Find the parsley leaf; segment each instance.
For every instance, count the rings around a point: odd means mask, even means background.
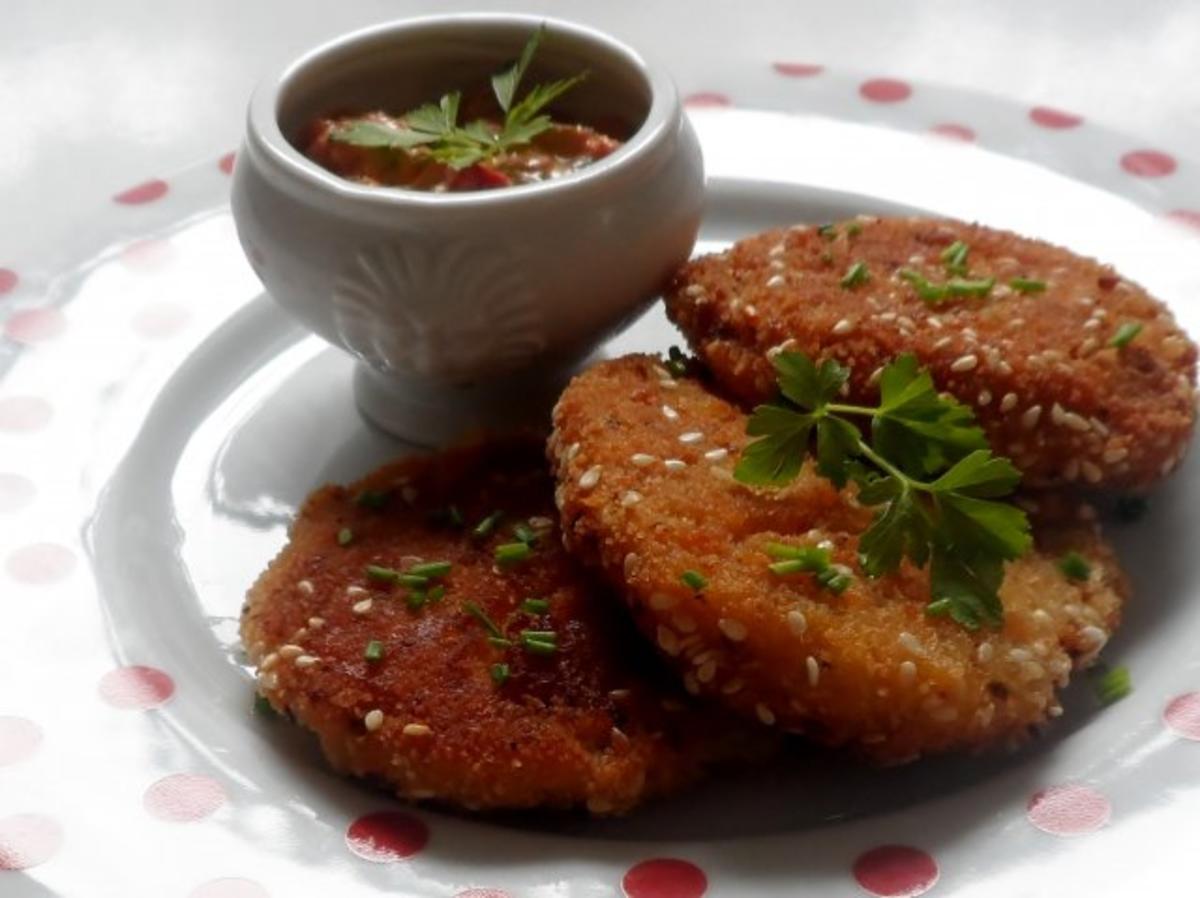
[[[434,142],[438,139],[437,135],[397,127],[391,124],[367,119],[361,119],[337,127],[330,132],[330,139],[367,148],[407,149],[413,147]]]
[[[993,455],[969,407],[937,392],[931,378],[909,354],[887,365],[881,376],[879,405],[867,407],[836,402],[850,372],[831,359],[818,366],[804,353],[785,352],[773,359],[782,396],[776,403],[757,407],[747,423],[747,434],[757,438],[744,449],[734,474],[739,481],[756,486],[782,486],[797,477],[815,441],[816,471],[840,487],[853,479],[859,503],[878,509],[859,542],[859,561],[863,571],[874,578],[895,571],[905,559],[919,567],[930,566],[930,615],[949,617],[965,627],[999,626],[1004,616],[999,594],[1004,562],[1027,553],[1032,543],[1027,517],[1019,508],[1002,500],[1018,486],[1021,475],[1008,459]],[[870,441],[852,419],[869,418]]]
[[[507,113],[510,109],[521,80],[522,79],[545,35],[546,27],[543,22],[526,42],[519,58],[512,67],[493,76],[491,80],[492,90],[501,109]]]

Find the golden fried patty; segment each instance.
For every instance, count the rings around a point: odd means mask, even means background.
[[[768,358],[779,348],[798,349],[819,359],[834,358],[852,369],[849,394],[853,401],[875,401],[880,367],[901,353],[913,351],[938,385],[973,407],[993,446],[1023,470],[1027,486],[1056,486],[1068,483],[1141,489],[1167,473],[1181,461],[1194,425],[1196,348],[1163,304],[1107,267],[1046,243],[979,226],[949,220],[865,219],[826,229],[803,227],[772,231],[741,241],[725,252],[697,259],[680,270],[667,294],[667,310],[726,391],[749,404],[775,395],[775,375]],[[901,273],[910,271],[936,287],[951,280],[996,280],[987,297],[961,296],[928,303]],[[970,249],[958,274],[948,271],[941,254],[958,240]],[[1121,349],[1108,344],[1138,326],[1142,330]],[[865,264],[866,280],[855,284],[852,267]]]
[[[632,356],[600,365],[575,378],[557,405],[550,447],[565,540],[574,553],[599,568],[626,597],[642,630],[680,670],[689,692],[716,696],[739,712],[831,745],[849,745],[880,762],[901,762],[925,753],[1021,739],[1032,725],[1061,713],[1054,693],[1075,666],[1093,659],[1117,624],[1125,586],[1110,549],[1072,507],[1068,520],[1039,529],[1036,550],[1008,565],[1000,593],[1006,614],[1003,629],[970,630],[925,613],[930,591],[928,572],[904,563],[897,573],[872,580],[858,572],[856,548],[873,512],[808,468],[786,489],[751,488],[732,480],[734,463],[745,442],[746,415],[692,379],[674,380],[650,357]],[[827,543],[834,562],[855,571],[851,585],[839,595],[821,587],[810,573],[781,578],[770,572],[766,546],[773,542],[802,546]],[[1080,551],[1091,567],[1086,582],[1071,582],[1058,566],[1060,555],[1069,549]],[[700,574],[708,583],[698,590],[680,579],[687,570]]]
[[[594,813],[621,813],[651,795],[673,791],[693,780],[712,762],[756,752],[772,739],[717,710],[699,710],[629,624],[624,608],[573,563],[561,546],[541,441],[489,445],[390,464],[350,487],[326,486],[309,497],[293,527],[289,543],[252,588],[241,626],[244,644],[259,670],[259,687],[270,703],[316,733],[329,760],[339,771],[380,779],[404,798],[435,798],[474,809],[585,805]],[[452,563],[448,573],[416,591],[367,576],[368,564],[398,570],[440,560]],[[515,525],[529,527],[538,537],[528,558],[508,566],[496,565],[496,546],[516,542]],[[466,610],[473,601],[514,645],[496,647],[483,623]],[[557,646],[553,651],[522,648],[521,631],[538,631]],[[471,528],[497,510],[505,516],[483,539],[471,536]],[[424,592],[425,603],[413,608],[405,597]],[[521,611],[525,599],[543,600],[543,605]],[[374,641],[379,660],[366,658]]]

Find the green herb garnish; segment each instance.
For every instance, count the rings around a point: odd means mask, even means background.
[[[817,234],[824,239],[829,240],[835,239],[837,235],[837,229],[835,224],[823,224],[816,229]]]
[[[798,547],[771,542],[766,548],[767,555],[777,560],[768,565],[769,570],[777,576],[784,577],[801,573],[812,573],[819,584],[840,595],[852,582],[852,574],[845,566],[832,564],[830,550],[820,546],[810,546]]]
[[[366,566],[365,572],[367,577],[372,580],[393,584],[399,582],[403,576],[401,572],[392,568],[373,564]]]
[[[1095,685],[1096,696],[1102,705],[1108,706],[1128,696],[1132,691],[1132,685],[1131,674],[1126,666],[1117,666],[1106,671],[1101,675]]]
[[[488,632],[490,639],[495,645],[498,641],[506,646],[511,644],[500,629],[483,610],[478,604],[472,601],[468,601],[463,604],[463,608],[466,613],[475,618],[484,628]]]
[[[1139,335],[1143,328],[1142,323],[1132,322],[1122,323],[1109,341],[1107,346],[1120,349],[1127,346]]]
[[[370,640],[367,644],[364,651],[364,656],[365,660],[372,662],[380,661],[383,657],[384,653],[384,647],[382,642],[378,640]]]
[[[857,221],[847,224],[845,232],[848,237],[857,237],[862,231],[862,225]]]
[[[520,607],[523,612],[533,615],[539,615],[545,613],[549,610],[549,601],[545,599],[528,598],[523,600]]]
[[[339,546],[348,546],[353,540],[353,533],[351,529],[347,527],[339,529],[336,539]]]
[[[530,142],[533,138],[552,127],[552,119],[543,112],[551,103],[583,81],[589,75],[586,71],[570,78],[534,85],[518,100],[521,82],[547,31],[543,23],[528,39],[517,61],[511,67],[491,77],[492,91],[505,118],[498,126],[482,119],[459,124],[460,92],[447,93],[436,103],[425,104],[407,112],[394,123],[363,119],[347,122],[333,129],[328,137],[334,141],[364,147],[401,151],[425,146],[432,158],[455,169],[463,169]]]
[[[520,635],[520,645],[527,651],[533,654],[551,654],[557,651],[557,634],[553,631],[521,630]]]
[[[704,589],[708,583],[707,579],[699,572],[694,570],[685,570],[680,576],[680,580],[691,589],[698,592]]]
[[[1020,277],[1016,277],[1009,280],[1009,286],[1013,289],[1024,294],[1030,294],[1044,292],[1047,287],[1046,282],[1037,280]]]
[[[494,559],[500,566],[510,566],[518,564],[526,560],[532,555],[533,549],[527,542],[517,542],[501,544],[494,549]]]
[[[867,282],[870,278],[870,273],[868,267],[865,262],[860,261],[852,264],[845,274],[839,282],[840,286],[846,289],[852,289],[855,287]]]
[[[1069,551],[1059,561],[1059,569],[1068,579],[1079,582],[1086,581],[1091,575],[1091,566],[1081,554],[1075,551]]]
[[[406,573],[410,575],[421,577],[427,580],[432,580],[441,578],[448,574],[452,568],[451,562],[447,561],[438,561],[421,563],[411,566]]]
[[[1023,555],[1032,545],[1027,517],[1018,507],[997,500],[1012,493],[1021,477],[1009,460],[992,454],[970,408],[937,392],[928,373],[920,370],[913,355],[903,355],[885,367],[880,381],[881,399],[874,408],[834,402],[849,375],[848,369],[829,359],[818,368],[805,353],[783,352],[774,358],[782,396],[778,402],[756,408],[748,423],[747,434],[757,438],[746,447],[735,470],[735,479],[751,485],[782,486],[798,476],[815,437],[816,471],[840,487],[852,480],[858,485],[858,501],[879,508],[860,541],[860,565],[868,576],[876,577],[896,570],[905,557],[918,567],[930,566],[931,592],[928,614],[949,617],[970,629],[1001,624],[1004,612],[998,595],[1004,561]],[[870,421],[869,442],[853,421],[861,417]]]
[[[472,538],[479,540],[484,539],[492,533],[502,518],[504,512],[497,510],[480,521],[472,530],[471,534]]]
[[[967,275],[967,258],[970,250],[968,245],[962,241],[956,240],[951,244],[940,254],[940,258],[948,272],[952,274]]]
[[[931,282],[920,274],[909,269],[903,269],[898,272],[899,277],[912,285],[919,297],[931,305],[937,305],[956,298],[988,295],[995,286],[995,278],[972,279],[952,278],[941,284]]]
[[[494,663],[490,669],[490,674],[492,681],[498,685],[503,685],[511,676],[510,667],[507,663]]]
[[[520,522],[513,526],[513,534],[519,541],[528,545],[534,545],[537,541],[538,537],[535,531],[525,522]]]

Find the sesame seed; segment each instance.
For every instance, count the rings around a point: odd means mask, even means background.
[[[1042,405],[1036,404],[1026,410],[1021,417],[1021,425],[1024,430],[1033,430],[1037,425],[1042,412]]]
[[[363,719],[364,725],[368,732],[374,732],[380,729],[384,721],[384,713],[379,709],[373,709],[366,714]]]
[[[304,650],[301,646],[293,644],[285,644],[278,649],[278,655],[283,658],[288,660],[293,659],[303,654]]]
[[[316,630],[321,629],[326,623],[325,618],[315,616],[309,618],[308,623],[309,628]]]
[[[309,668],[319,664],[319,659],[311,655],[303,654],[296,657],[293,664],[298,668]]]
[[[617,688],[609,691],[609,696],[614,700],[622,700],[628,698],[631,694],[631,690],[627,688]]]
[[[730,618],[721,618],[718,622],[718,626],[724,635],[732,641],[739,642],[745,640],[748,634],[747,627],[740,621]]]
[[[728,681],[721,689],[722,694],[729,695],[735,694],[744,687],[744,683],[741,679],[735,678],[735,679]]]
[[[636,453],[631,456],[630,461],[636,466],[643,467],[652,464],[655,460],[654,456],[644,453]]]
[[[300,591],[306,594],[312,594],[314,591],[314,587],[310,580],[303,579],[298,581],[296,585],[299,590]]]
[[[808,625],[806,617],[803,612],[797,609],[792,609],[786,616],[787,623],[794,635],[802,635],[806,630]]]
[[[705,289],[701,285],[695,284],[691,284],[686,287],[684,291],[685,295],[694,298],[705,295]]]
[[[773,725],[776,721],[776,717],[769,707],[762,703],[758,703],[755,709],[757,717],[764,725],[769,726]]]
[[[994,658],[994,648],[991,642],[983,642],[978,646],[976,654],[979,662],[983,664],[989,663]]]
[[[1088,432],[1091,428],[1091,424],[1087,419],[1075,412],[1069,411],[1064,411],[1061,416],[1061,424],[1069,428],[1078,432]]]
[[[668,405],[664,405],[660,408],[663,414],[668,420],[677,420],[680,414],[672,407]]]
[[[1052,718],[1056,718],[1062,716],[1063,712],[1063,706],[1056,704],[1047,707],[1047,715]]]
[[[643,497],[638,491],[630,490],[623,494],[620,503],[623,507],[629,507],[634,505],[641,501]]]
[[[951,371],[958,372],[963,372],[970,371],[976,368],[978,364],[978,357],[974,354],[966,354],[956,359],[950,366]]]
[[[796,344],[795,338],[789,338],[778,344],[767,349],[766,355],[768,359],[772,359],[780,353],[789,349]]]
[[[850,320],[843,318],[834,325],[831,332],[836,335],[843,335],[848,333],[853,330],[854,326]]]
[[[751,304],[747,304],[744,308],[745,314],[750,317],[753,317],[757,315],[757,307]]]
[[[1018,398],[1016,394],[1012,392],[1008,392],[1003,397],[1000,404],[1000,410],[1006,413],[1012,410],[1018,403]]]
[[[768,253],[768,257],[777,257],[783,255],[786,249],[785,245],[782,243],[778,243],[771,247]]]
[[[769,262],[769,268],[773,271],[781,271],[786,269],[786,263],[779,259],[771,259]]]
[[[1032,612],[1031,617],[1040,624],[1048,623],[1052,620],[1051,616],[1044,609],[1038,608]]]
[[[766,285],[769,288],[776,288],[782,286],[786,283],[786,278],[781,274],[774,274],[767,280]]]
[[[996,369],[1002,374],[1007,376],[1013,374],[1013,368],[1006,360],[1001,360],[995,364]]]
[[[275,664],[279,657],[277,653],[273,652],[265,656],[259,665],[259,669],[263,671],[267,670]]]
[[[993,297],[997,299],[1004,299],[1013,295],[1014,291],[1007,285],[1002,284],[996,286],[993,290]]]
[[[590,468],[581,475],[578,482],[580,487],[584,489],[590,489],[594,487],[599,483],[601,476],[601,467],[597,465]]]
[[[566,457],[568,461],[573,460],[580,450],[580,442],[575,442],[569,446],[566,452]]]
[[[1103,455],[1103,461],[1108,464],[1113,464],[1121,461],[1128,457],[1129,453],[1128,449],[1121,447],[1115,447],[1105,451]]]
[[[630,552],[624,557],[623,564],[623,570],[626,578],[630,578],[636,570],[640,562],[640,557],[635,553]]]
[[[651,595],[649,602],[651,609],[661,611],[669,609],[677,603],[678,599],[676,595],[669,593],[655,593]]]
[[[986,406],[990,404],[992,400],[992,395],[989,391],[985,389],[978,394],[977,403],[980,406]]]
[[[696,676],[700,683],[706,683],[710,682],[714,679],[717,667],[716,662],[712,660],[708,660],[697,669]]]
[[[949,336],[944,336],[935,341],[932,347],[935,350],[940,350],[950,346],[953,342],[953,337]]]
[[[367,589],[358,585],[351,585],[346,588],[345,592],[348,597],[359,595],[364,595],[368,593]]]
[[[878,366],[871,374],[868,379],[868,385],[875,385],[881,378],[883,371],[883,366]]]
[[[728,450],[724,448],[715,448],[704,453],[704,458],[710,461],[718,461],[726,458],[728,454]]]
[[[373,606],[373,601],[370,597],[356,602],[352,607],[352,612],[357,615],[364,615],[370,612]]]
[[[404,726],[403,731],[403,735],[410,736],[426,736],[431,734],[432,730],[428,725],[421,723],[409,723]]]
[[[1100,628],[1093,625],[1089,625],[1082,628],[1079,633],[1080,638],[1090,647],[1092,651],[1098,651],[1107,642],[1108,638],[1107,632]]]
[[[906,631],[902,631],[898,637],[898,641],[901,646],[907,650],[915,654],[922,654],[924,651],[924,647],[920,641],[912,634]]]
[[[656,633],[658,645],[666,652],[673,656],[678,655],[680,648],[678,636],[671,630],[663,625],[658,625]]]
[[[259,680],[262,686],[267,689],[274,689],[278,684],[278,675],[272,672],[259,671]]]
[[[914,321],[910,318],[906,316],[901,316],[897,319],[897,323],[903,328],[910,330],[915,329],[916,326]]]
[[[1008,653],[1008,659],[1016,663],[1021,663],[1032,660],[1033,656],[1029,650],[1021,647],[1014,647]]]
[[[899,673],[902,684],[909,685],[915,681],[917,670],[916,666],[911,660],[904,660],[899,666]]]
[[[686,444],[693,444],[703,440],[703,433],[695,431],[692,431],[681,434],[678,438],[679,442]]]
[[[664,466],[669,470],[681,470],[687,467],[686,462],[679,459],[672,458],[664,460]]]
[[[809,654],[806,659],[807,676],[810,687],[817,687],[820,676],[820,665],[816,658]]]
[[[895,321],[897,317],[897,312],[891,311],[880,313],[877,317],[879,321],[886,322],[890,322]]]

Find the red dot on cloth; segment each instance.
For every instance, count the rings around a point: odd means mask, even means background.
[[[1084,122],[1082,117],[1068,112],[1049,107],[1037,106],[1029,110],[1029,117],[1034,123],[1042,127],[1053,129],[1067,129],[1077,127]]]
[[[0,296],[4,295],[13,291],[19,283],[19,276],[15,271],[5,268],[0,268]]]
[[[904,81],[885,78],[878,78],[863,82],[859,87],[859,93],[865,99],[873,102],[884,103],[900,102],[909,98],[913,92],[912,87]]]
[[[11,716],[0,716],[0,767],[17,763],[31,757],[36,751],[42,742],[42,731],[36,724],[26,718]]]
[[[790,77],[811,77],[821,74],[824,70],[824,66],[818,64],[814,64],[794,62],[780,62],[773,63],[773,67],[775,71],[782,75]]]
[[[175,690],[175,684],[167,673],[152,667],[136,665],[114,669],[102,677],[98,687],[101,698],[111,706],[125,710],[147,710],[161,705],[171,698]]]
[[[5,570],[14,580],[29,585],[44,585],[59,581],[70,575],[77,563],[76,555],[70,548],[54,543],[35,543],[13,550],[5,560]]]
[[[970,128],[963,125],[952,123],[942,123],[934,125],[930,128],[930,132],[938,136],[965,142],[974,142],[976,139],[976,133]]]
[[[727,95],[715,92],[698,92],[688,95],[684,100],[685,105],[692,107],[726,107],[732,105],[732,101]]]
[[[36,493],[36,489],[32,481],[20,475],[0,471],[0,513],[9,513],[17,511],[29,505]]]
[[[27,432],[39,430],[48,423],[53,413],[50,403],[39,397],[22,395],[0,398],[0,431],[17,432]]]
[[[152,179],[115,195],[112,200],[123,205],[138,205],[152,202],[164,196],[168,191],[168,183],[160,179]]]
[[[694,864],[680,859],[660,858],[643,861],[628,870],[622,881],[622,888],[627,898],[701,898],[707,890],[708,882],[705,873]]]
[[[1192,692],[1180,695],[1170,701],[1164,711],[1164,720],[1167,726],[1178,735],[1189,740],[1200,741],[1200,692]]]
[[[147,238],[130,243],[121,252],[119,259],[124,266],[130,269],[138,271],[155,271],[163,269],[169,265],[175,256],[175,247],[169,239],[161,238]]]
[[[1111,806],[1107,798],[1095,789],[1080,785],[1062,785],[1047,788],[1034,794],[1027,805],[1027,819],[1036,827],[1048,833],[1065,836],[1085,834],[1099,829],[1107,823],[1111,816]]]
[[[1195,210],[1177,209],[1166,213],[1166,217],[1172,221],[1200,231],[1200,211]]]
[[[511,894],[503,890],[484,888],[479,889],[470,889],[457,893],[453,898],[512,898]]]
[[[0,818],[0,871],[16,871],[23,870],[42,864],[54,856],[61,846],[63,838],[61,828],[56,822],[44,816],[32,814],[22,814]]]
[[[422,850],[429,841],[429,829],[420,819],[402,812],[384,811],[361,816],[351,823],[345,834],[346,845],[352,853],[363,859],[377,863],[389,863],[409,858]]]
[[[269,898],[269,894],[265,888],[255,881],[242,878],[220,878],[199,885],[188,894],[188,898]]]
[[[148,812],[159,819],[171,822],[195,822],[211,815],[226,802],[225,790],[218,781],[210,777],[197,774],[179,773],[166,776],[147,788],[143,796],[143,805]]]
[[[1162,177],[1172,174],[1177,168],[1177,162],[1171,155],[1157,150],[1138,150],[1127,153],[1120,158],[1121,167],[1127,172],[1138,177]]]
[[[185,328],[191,314],[185,307],[169,302],[159,302],[144,307],[135,313],[130,323],[136,333],[144,338],[157,339],[173,336]]]
[[[60,310],[51,308],[29,309],[17,311],[6,320],[3,333],[10,339],[22,344],[31,345],[48,341],[60,335],[66,328],[66,318]]]
[[[938,865],[929,854],[917,848],[901,845],[885,845],[870,850],[859,856],[853,867],[853,875],[861,887],[873,895],[883,898],[909,898],[925,893],[937,882],[939,875]]]
[[[218,161],[218,167],[220,171],[226,174],[232,174],[236,156],[233,151],[222,156]]]

